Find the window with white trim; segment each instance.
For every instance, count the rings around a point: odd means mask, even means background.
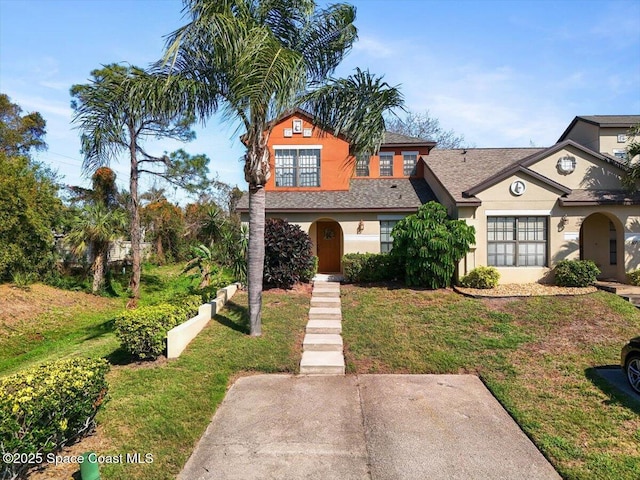
[[[418,152],[402,152],[403,158],[403,176],[410,176],[415,174],[418,155]]]
[[[391,236],[391,232],[393,228],[398,222],[398,220],[380,220],[380,249],[381,253],[387,253],[391,251],[393,244],[393,237]]]
[[[519,267],[532,266],[547,266],[548,222],[546,217],[527,217],[487,217],[488,244],[487,249],[487,262],[489,266],[515,266]]]
[[[275,163],[276,187],[320,187],[320,149],[298,148],[291,148],[289,149],[275,149]]]
[[[379,152],[379,158],[380,176],[393,176],[393,156],[394,156],[393,152]]]
[[[362,154],[357,157],[356,162],[356,177],[369,177],[369,171],[370,155]]]

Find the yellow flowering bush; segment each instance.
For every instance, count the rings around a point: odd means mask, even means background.
[[[13,478],[22,474],[35,465],[33,459],[42,459],[44,455],[59,449],[70,441],[87,433],[93,428],[95,415],[106,400],[108,387],[105,376],[110,367],[105,359],[93,359],[73,358],[43,364],[7,377],[0,378],[0,450],[2,455],[11,454],[15,461],[2,463],[0,478]]]
[[[124,311],[120,316],[115,319],[115,332],[125,350],[139,359],[154,359],[164,353],[166,348],[166,337],[168,331],[179,324],[184,322],[196,314],[200,303],[200,297],[196,295],[176,298],[174,303],[163,303],[156,305],[141,307],[137,309]]]

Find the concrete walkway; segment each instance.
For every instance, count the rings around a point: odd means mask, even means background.
[[[469,375],[391,375],[323,376],[258,375],[239,379],[230,389],[207,430],[178,478],[184,480],[320,479],[325,480],[373,479],[377,480],[430,479],[517,479],[558,480],[559,476],[477,377]]]
[[[300,365],[300,374],[341,375],[345,374],[345,364],[343,352],[343,343],[341,335],[342,327],[342,320],[340,290],[340,282],[321,281],[315,280],[313,286],[312,295],[310,303],[309,318],[303,343],[303,352]]]
[[[597,281],[594,285],[598,288],[605,291],[616,294],[628,301],[640,309],[640,286],[635,286],[612,281]]]

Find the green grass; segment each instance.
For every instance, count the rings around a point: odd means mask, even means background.
[[[640,405],[606,385],[594,372],[594,366],[618,365],[621,346],[640,331],[640,311],[613,295],[604,293],[573,297],[548,297],[492,302],[466,298],[452,293],[348,286],[343,288],[343,333],[348,372],[355,373],[472,373],[480,376],[493,393],[563,476],[568,479],[640,479]]]
[[[112,447],[111,453],[136,452],[154,454],[154,464],[105,466],[101,471],[104,479],[145,479],[152,480],[173,479],[180,471],[209,423],[217,405],[221,402],[232,379],[246,372],[297,372],[300,358],[300,348],[309,305],[309,296],[264,292],[263,335],[258,338],[248,336],[247,296],[243,293],[238,293],[228,305],[200,334],[189,346],[180,358],[162,364],[145,366],[129,365],[114,368],[109,376],[111,400],[98,418]]]

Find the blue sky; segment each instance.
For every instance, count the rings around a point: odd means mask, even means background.
[[[349,2],[356,6],[359,40],[336,74],[343,77],[358,67],[380,74],[392,85],[400,85],[408,108],[419,113],[428,110],[444,127],[464,136],[469,147],[547,146],[554,143],[575,115],[640,114],[640,1],[577,0],[531,1],[362,0]],[[88,184],[80,175],[81,156],[78,131],[72,128],[69,89],[74,84],[87,82],[91,70],[108,63],[123,62],[145,67],[162,56],[164,37],[183,23],[181,0],[0,0],[0,89],[27,112],[39,111],[47,121],[49,149],[37,157],[59,171],[67,184]],[[166,143],[148,144],[149,150],[160,153],[182,147],[191,153],[205,153],[211,159],[210,170],[222,180],[245,189],[241,160],[244,153],[233,126],[222,124],[215,117],[197,130],[197,139],[189,144]],[[125,158],[113,165],[123,186],[128,182],[127,163]]]

